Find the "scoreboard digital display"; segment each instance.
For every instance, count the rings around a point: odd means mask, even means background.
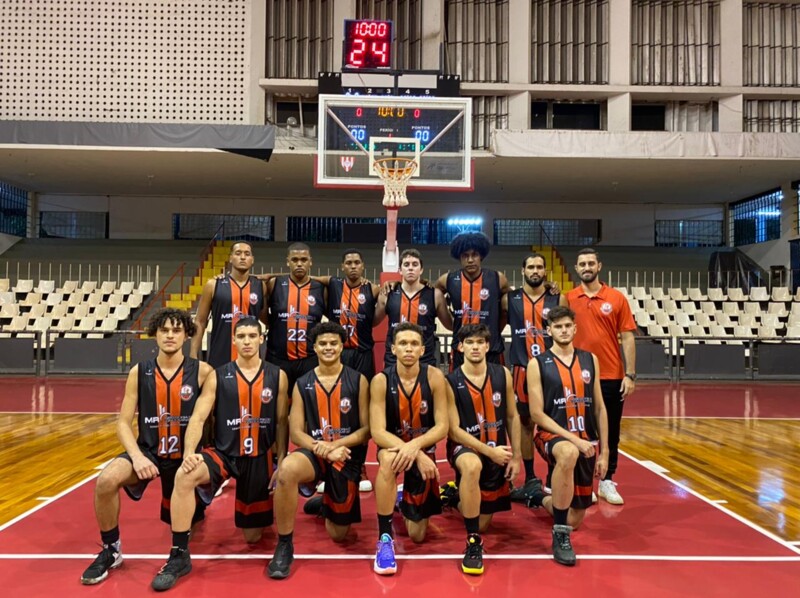
[[[343,70],[391,70],[392,61],[393,22],[389,21],[361,20],[345,20],[344,29]]]
[[[357,150],[358,146],[353,139],[365,146],[369,143],[370,137],[415,139],[419,142],[420,150],[424,150],[459,114],[458,109],[429,109],[398,106],[388,104],[384,106],[338,106],[331,109],[347,129],[348,133],[340,127],[328,127],[327,132],[326,148],[333,150]],[[461,152],[460,141],[462,137],[459,128],[463,126],[463,121],[459,121],[449,130],[451,134],[442,136],[429,151],[434,152]],[[393,147],[399,151],[412,151],[414,143],[405,148],[402,144],[397,144]]]

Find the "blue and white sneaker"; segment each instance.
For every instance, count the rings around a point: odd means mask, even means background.
[[[395,558],[394,541],[389,534],[383,533],[377,544],[373,570],[380,575],[391,575],[397,572],[397,566]]]

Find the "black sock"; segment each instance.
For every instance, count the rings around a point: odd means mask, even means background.
[[[293,532],[289,532],[288,534],[278,534],[278,537],[279,543],[289,543],[291,544],[293,540]]]
[[[523,463],[525,474],[525,483],[526,483],[535,477],[534,473],[533,464],[533,458],[529,459],[523,459]]]
[[[188,548],[190,532],[189,530],[181,532],[175,531],[172,532],[172,546],[183,550],[187,550]]]
[[[607,473],[605,477],[602,479],[605,481],[612,481],[613,474],[611,473]]]
[[[112,529],[107,531],[101,531],[101,540],[103,545],[109,546],[118,542],[120,537],[119,527],[117,526]]]
[[[479,534],[479,516],[469,518],[464,518],[467,534]]]
[[[554,521],[555,525],[567,525],[568,516],[569,508],[565,509],[558,509],[553,506],[553,513]]]
[[[378,522],[379,530],[378,528],[379,540],[381,535],[386,534],[393,538],[392,523],[393,515],[382,515],[378,514]]]

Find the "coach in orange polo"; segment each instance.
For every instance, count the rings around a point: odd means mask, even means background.
[[[607,473],[599,485],[598,495],[610,503],[621,505],[624,501],[612,479],[617,467],[621,420],[625,399],[634,392],[636,378],[634,333],[636,325],[626,298],[623,294],[597,279],[602,266],[597,250],[585,247],[578,254],[575,268],[581,285],[562,295],[561,304],[569,306],[576,314],[577,331],[574,342],[576,347],[591,352],[598,358],[602,393],[608,415],[609,460]]]

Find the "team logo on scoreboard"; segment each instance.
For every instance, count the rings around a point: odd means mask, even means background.
[[[345,397],[341,399],[340,404],[340,411],[344,414],[348,414],[351,409],[352,405],[350,399]]]
[[[310,295],[307,297],[307,301],[310,307],[311,306],[315,306],[316,304],[316,300],[314,296]]]
[[[591,374],[589,370],[583,369],[581,372],[581,376],[582,380],[585,384],[589,384],[591,380]]]
[[[606,315],[610,315],[611,314],[613,310],[612,306],[609,302],[605,302],[601,307],[601,312]]]
[[[366,297],[363,293],[359,293],[357,297],[358,303],[363,305],[366,301]]]
[[[266,404],[267,404],[272,400],[273,396],[273,392],[271,388],[264,388],[261,393],[261,401]]]
[[[492,403],[494,407],[499,407],[501,403],[502,397],[501,393],[497,392],[494,392],[492,396]]]
[[[189,401],[193,396],[193,388],[189,385],[183,385],[180,390],[180,396],[181,400],[185,401]]]
[[[258,295],[255,293],[250,293],[249,300],[251,305],[256,305],[258,302]]]
[[[349,172],[354,166],[355,160],[355,156],[340,156],[340,163],[342,168],[345,172]]]
[[[422,416],[423,415],[427,414],[428,410],[428,403],[425,399],[420,402],[419,412]]]
[[[488,289],[484,288],[482,288],[479,293],[480,299],[484,301],[488,299],[490,294]]]
[[[428,312],[428,308],[427,304],[421,303],[420,303],[418,307],[418,313],[423,316],[427,314]]]

